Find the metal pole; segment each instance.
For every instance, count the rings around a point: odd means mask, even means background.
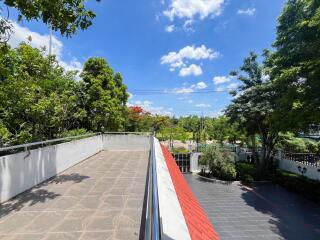
[[[49,41],[49,56],[51,56],[52,52],[52,28],[50,24],[50,28]]]

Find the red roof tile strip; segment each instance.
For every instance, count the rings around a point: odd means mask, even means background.
[[[206,214],[181,173],[173,157],[167,148],[161,145],[162,151],[164,155],[168,169],[170,173],[182,211],[192,240],[220,240],[218,235]]]

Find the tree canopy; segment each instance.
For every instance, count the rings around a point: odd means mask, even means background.
[[[120,73],[115,74],[113,70],[103,58],[89,58],[85,64],[81,76],[84,82],[84,88],[87,95],[86,102],[86,110],[88,114],[88,127],[94,131],[115,131],[123,128],[124,121],[125,105],[128,99],[128,95],[126,86],[123,83],[122,77]]]
[[[52,28],[53,30],[58,31],[63,35],[69,37],[75,34],[78,29],[84,30],[85,29],[92,25],[92,21],[95,17],[95,13],[92,11],[85,8],[85,0],[40,0],[42,1],[34,0],[0,0],[6,6],[14,8],[19,12],[18,21],[25,19],[29,21],[32,20],[40,20]],[[2,18],[0,18],[0,42],[7,41],[12,31],[12,27],[9,20],[4,16],[6,11],[2,8]],[[95,0],[99,2],[101,0]]]
[[[78,132],[119,130],[123,129],[125,118],[128,94],[120,73],[115,73],[105,60],[100,58],[91,58],[85,63],[81,80],[77,79],[74,72],[65,71],[58,63],[54,56],[46,56],[43,50],[39,50],[24,43],[15,49],[9,49],[7,53],[0,56],[0,145],[8,145],[49,139],[68,135],[68,131],[74,135]]]
[[[238,72],[233,72],[242,83],[238,91],[233,93],[234,97],[231,104],[226,108],[226,114],[232,122],[237,122],[240,128],[245,129],[248,134],[252,135],[259,134],[262,139],[262,159],[260,159],[260,165],[262,169],[267,165],[270,157],[278,138],[278,132],[275,128],[276,126],[272,120],[272,115],[275,108],[275,95],[273,90],[272,92],[272,80],[266,77],[267,70],[264,64],[260,64],[257,59],[259,57],[254,53],[250,53],[249,57],[245,58],[243,64]]]
[[[320,120],[320,29],[320,2],[316,0],[289,0],[286,3],[282,13],[278,20],[277,37],[273,45],[276,50],[272,53],[268,63],[271,70],[271,75],[274,80],[274,88],[278,95],[278,106],[275,113],[275,116],[281,125],[281,128],[285,130],[293,130],[298,131],[302,129],[308,129],[311,124],[319,124]]]

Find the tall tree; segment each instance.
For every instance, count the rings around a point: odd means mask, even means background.
[[[114,74],[113,70],[103,58],[90,58],[85,62],[81,77],[83,78],[85,90],[87,97],[86,109],[88,113],[88,124],[91,130],[96,131],[107,131],[111,130],[114,131],[122,129],[125,118],[125,112],[128,95],[126,91],[126,87],[122,82],[122,76],[118,73]]]
[[[320,1],[316,0],[288,0],[286,3],[282,13],[278,20],[277,37],[273,45],[276,50],[268,62],[269,67],[272,69],[271,76],[274,81],[275,90],[278,94],[279,98],[278,105],[275,115],[283,130],[295,130],[308,129],[311,124],[320,124],[320,41]]]
[[[259,159],[259,165],[261,170],[263,170],[268,166],[271,155],[278,140],[278,131],[272,121],[272,114],[274,111],[275,94],[272,90],[272,85],[270,80],[267,76],[266,70],[263,64],[259,64],[257,58],[258,56],[254,53],[250,53],[249,57],[245,58],[244,62],[239,71],[234,73],[242,83],[237,92],[233,92],[234,98],[226,110],[226,114],[232,122],[237,122],[241,128],[245,129],[249,133],[253,135],[258,133],[261,137],[262,141],[262,150],[261,159]]]

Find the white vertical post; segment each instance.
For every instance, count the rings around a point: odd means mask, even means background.
[[[49,41],[49,56],[51,56],[52,52],[52,28],[50,24],[50,28]]]

